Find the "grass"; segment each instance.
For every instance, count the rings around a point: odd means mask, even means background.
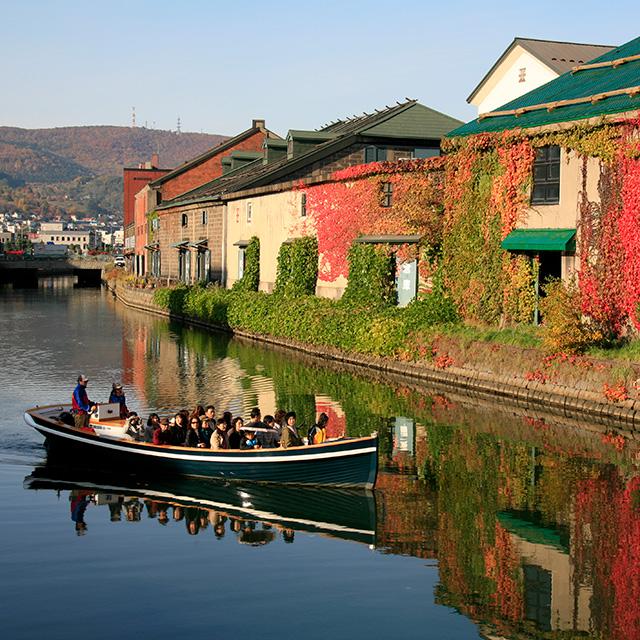
[[[542,348],[542,331],[540,327],[520,325],[502,329],[496,326],[475,325],[467,324],[459,324],[455,325],[441,325],[433,328],[440,335],[457,339],[467,345],[475,341],[485,342],[525,348]]]

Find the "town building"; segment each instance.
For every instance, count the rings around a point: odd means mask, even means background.
[[[511,159],[507,161],[506,172],[516,168],[515,145],[520,141],[533,147],[534,156],[527,205],[515,221],[515,227],[503,237],[501,247],[512,254],[529,256],[539,262],[539,279],[541,283],[550,277],[561,277],[566,280],[579,273],[581,285],[594,287],[591,299],[601,306],[602,315],[626,305],[626,310],[620,314],[635,317],[632,300],[637,300],[640,285],[633,260],[638,251],[634,239],[640,232],[640,217],[633,197],[637,172],[635,145],[639,130],[638,117],[640,113],[640,37],[604,54],[585,64],[576,64],[567,73],[447,134],[450,144],[459,148],[469,139],[480,134],[487,140],[486,150],[511,136]],[[607,300],[616,290],[619,300]]]
[[[575,66],[587,63],[591,60],[612,50],[613,46],[583,44],[524,38],[515,38],[512,42],[468,97],[467,102],[477,107],[479,114],[491,111],[504,104],[531,91],[569,71]]]
[[[88,231],[68,228],[63,222],[45,222],[41,224],[40,231],[36,234],[33,241],[38,243],[64,245],[78,245],[83,252],[102,247],[102,241],[100,236],[100,232],[93,230]]]
[[[213,281],[230,288],[242,275],[246,248],[253,235],[260,239],[260,290],[271,292],[276,279],[278,253],[282,244],[291,241],[291,233],[299,228],[301,219],[306,218],[304,186],[332,182],[334,172],[373,162],[387,163],[440,156],[440,138],[461,122],[411,100],[373,113],[338,121],[315,131],[290,130],[285,140],[264,139],[262,153],[253,155],[235,151],[229,154],[224,161],[225,171],[219,178],[170,200],[165,200],[157,207],[158,225],[153,248],[160,256],[159,276],[168,281],[195,282],[199,280]],[[318,282],[317,294],[339,299],[347,282],[343,277],[336,280]],[[313,233],[313,224],[310,220],[306,227]]]
[[[129,269],[134,271],[140,265],[136,265],[136,238],[144,233],[143,223],[136,220],[135,212],[136,208],[136,194],[142,190],[148,183],[166,174],[169,170],[159,168],[159,154],[152,154],[152,160],[141,164],[136,168],[125,168],[123,177],[124,185],[124,200],[123,235],[122,242],[126,258],[129,262]]]
[[[230,154],[244,154],[254,158],[256,153],[260,154],[264,139],[280,139],[277,135],[267,129],[264,120],[255,119],[247,130],[223,142],[212,149],[151,181],[135,195],[133,231],[125,240],[127,252],[135,256],[130,268],[136,274],[158,276],[163,272],[160,265],[161,256],[157,240],[159,220],[155,211],[163,203],[211,181],[221,176],[224,170],[223,159]],[[220,233],[217,222],[213,216],[210,222],[203,213],[200,226],[204,225],[204,229],[198,228],[199,236],[204,238],[213,233]],[[164,214],[164,223],[167,229],[182,228],[184,221],[180,213],[175,220],[168,214]],[[200,244],[201,262],[202,269],[211,262],[211,252],[204,244]],[[220,257],[214,248],[213,264],[219,264]],[[164,259],[170,259],[169,255],[165,254]]]

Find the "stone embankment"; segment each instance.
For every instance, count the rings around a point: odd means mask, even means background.
[[[449,390],[473,397],[480,397],[545,411],[570,418],[587,419],[589,423],[624,429],[628,433],[636,432],[636,427],[640,427],[640,363],[632,364],[578,357],[550,357],[539,350],[476,342],[465,344],[455,340],[443,338],[434,344],[434,357],[416,362],[343,352],[337,349],[235,329],[233,335],[293,350],[324,361],[329,360],[379,378],[399,382],[411,380],[442,390]],[[220,331],[231,331],[208,322],[173,313],[154,304],[152,290],[134,288],[111,281],[106,285],[123,304],[161,316]]]

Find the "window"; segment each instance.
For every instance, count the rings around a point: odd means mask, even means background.
[[[205,225],[207,224],[208,216],[208,212],[205,210],[203,210],[202,213],[202,224]]]
[[[159,222],[160,222],[159,218],[153,218],[151,221],[151,229],[154,230],[154,231],[159,229]]]
[[[389,182],[383,182],[382,185],[382,198],[381,207],[391,207],[393,198],[393,184]]]
[[[304,192],[301,197],[301,203],[300,216],[302,217],[306,217],[307,215],[307,210],[306,205],[307,207],[306,199],[306,195]]]
[[[188,223],[188,218],[187,214],[182,214],[182,218],[181,221],[182,227],[186,227]]]
[[[247,202],[246,209],[246,219],[247,223],[251,223],[252,221],[252,202]]]
[[[531,199],[531,204],[558,204],[560,197],[559,185],[560,181],[560,147],[556,145],[551,146],[541,147],[536,150],[536,157],[534,162],[533,179],[533,187]]]
[[[387,147],[382,147],[368,146],[364,148],[364,163],[366,164],[374,162],[379,162],[386,161],[387,157]]]
[[[424,147],[422,148],[415,148],[413,152],[413,158],[420,159],[425,159],[440,156],[440,151],[439,147]]]

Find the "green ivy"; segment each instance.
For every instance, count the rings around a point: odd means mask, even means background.
[[[397,293],[395,285],[395,277],[396,265],[394,253],[388,245],[374,245],[366,243],[353,243],[348,252],[349,272],[346,290],[342,299],[344,304],[352,304],[366,306],[393,305],[397,304]]]
[[[299,296],[290,304],[282,297],[261,292],[234,291],[212,287],[180,285],[174,289],[157,289],[153,298],[157,304],[174,312],[211,322],[223,328],[240,329],[278,337],[295,339],[312,344],[335,347],[345,351],[382,356],[393,356],[406,352],[415,345],[416,334],[438,324],[456,322],[458,317],[451,301],[435,293],[404,308],[387,305],[379,307],[348,305],[341,302],[313,296]]]
[[[288,296],[315,295],[318,273],[318,245],[317,238],[309,235],[301,238],[297,238],[290,244],[282,244],[279,253],[276,281],[274,289],[274,293]]]
[[[235,282],[232,288],[235,291],[258,291],[260,279],[260,241],[257,236],[253,236],[250,240],[248,245],[245,250],[246,263],[242,278]]]

